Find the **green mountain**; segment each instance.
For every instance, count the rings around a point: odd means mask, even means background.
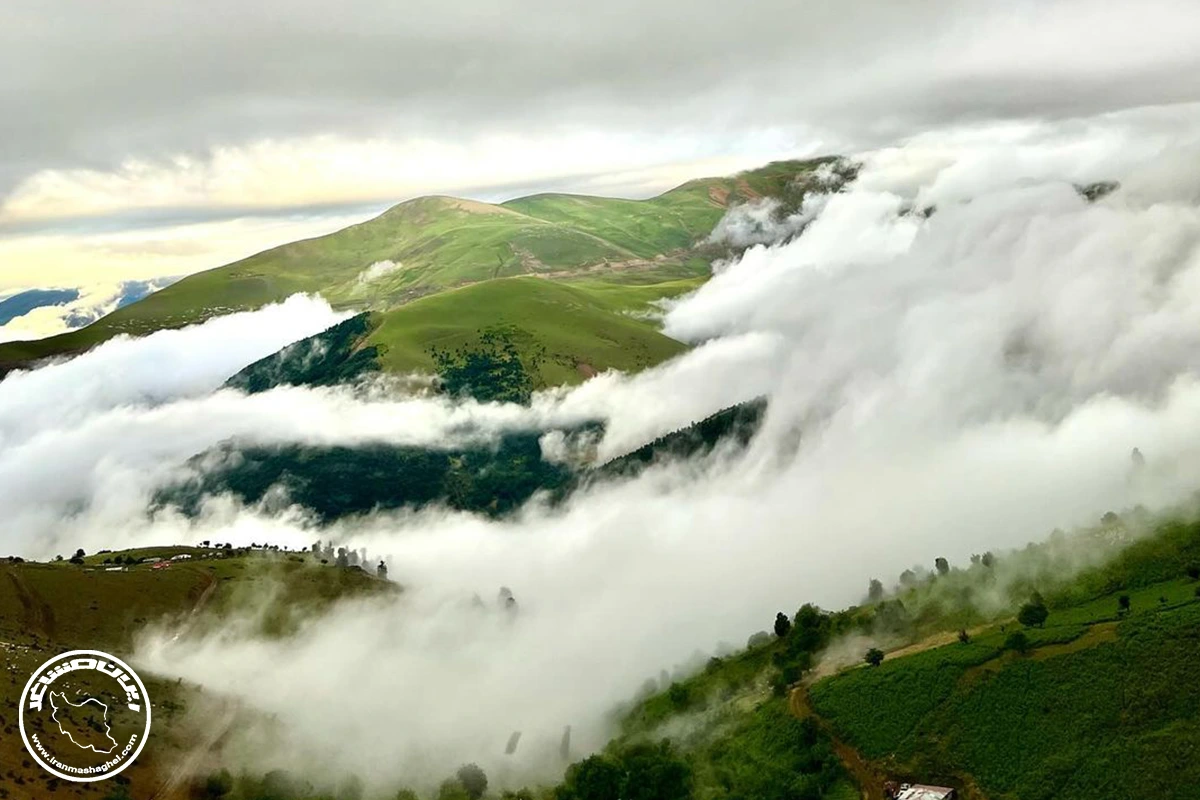
[[[545,347],[547,366],[538,383],[561,383],[607,367],[638,368],[675,354],[682,348],[627,312],[645,310],[649,301],[687,291],[708,276],[711,259],[726,253],[703,242],[730,205],[768,195],[794,202],[809,188],[812,170],[829,159],[777,163],[732,177],[694,180],[652,199],[640,201],[548,193],[497,204],[447,197],[424,197],[401,203],[373,219],[324,236],[283,245],[222,267],[189,276],[80,330],[36,341],[0,344],[0,372],[44,357],[78,353],[119,334],[139,335],[202,321],[212,316],[260,307],[298,292],[319,293],[338,309],[381,312],[376,333],[383,370],[430,369],[429,346],[453,347],[471,340],[479,331],[500,325],[534,328],[525,347]],[[460,293],[444,300],[432,298],[451,289]]]

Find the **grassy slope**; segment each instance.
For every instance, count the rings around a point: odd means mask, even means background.
[[[373,219],[324,236],[276,247],[237,262],[191,276],[76,331],[41,340],[0,344],[0,370],[56,354],[79,352],[119,334],[143,335],[162,328],[183,326],[219,314],[256,308],[298,292],[319,292],[340,309],[390,309],[422,296],[470,283],[533,273],[561,278],[586,268],[613,272],[618,282],[645,282],[644,276],[619,274],[631,268],[657,267],[663,280],[696,275],[696,265],[681,267],[690,257],[683,251],[703,239],[716,223],[729,203],[784,191],[793,176],[814,166],[816,162],[781,162],[736,177],[695,180],[657,197],[642,201],[566,195],[541,195],[497,205],[445,197],[424,197],[399,204]],[[395,261],[403,267],[364,284],[360,273],[378,261]]]
[[[440,293],[388,311],[364,312],[322,333],[296,343],[241,370],[227,384],[248,391],[260,391],[280,383],[323,385],[353,380],[359,375],[380,370],[398,373],[435,370],[433,351],[474,350],[484,335],[503,331],[516,348],[532,379],[532,388],[574,383],[606,369],[636,370],[658,363],[685,350],[683,344],[662,335],[648,318],[656,311],[653,301],[690,291],[700,284],[707,265],[683,264],[623,274],[616,279],[608,275],[553,281],[537,278],[495,279]]]
[[[1179,576],[1200,539],[1200,527],[1174,524],[1150,539],[1135,544],[1111,565],[1085,573],[1054,603],[1045,627],[1025,630],[1034,647],[1026,657],[1004,649],[1005,637],[1021,626],[1013,622],[993,625],[966,644],[953,643],[884,662],[879,668],[856,667],[816,683],[810,692],[812,706],[851,745],[893,775],[977,786],[983,797],[1058,798],[1193,797],[1200,770],[1191,754],[1200,746],[1200,693],[1194,691],[1200,668],[1195,656],[1200,639],[1200,602],[1196,582]],[[1118,595],[1128,594],[1132,611],[1118,614]]]
[[[785,698],[773,693],[765,676],[784,649],[781,642],[773,637],[728,658],[711,660],[705,670],[647,694],[622,714],[620,735],[606,749],[613,753],[639,742],[669,738],[690,765],[694,774],[693,797],[697,800],[732,800],[739,797],[760,800],[788,800],[793,797],[832,800],[859,797],[836,758],[829,741],[816,727],[790,715]]]
[[[589,373],[608,369],[639,370],[682,352],[686,346],[659,333],[653,323],[626,313],[646,310],[653,300],[690,290],[700,282],[695,278],[636,286],[593,281],[565,282],[528,277],[489,281],[441,293],[382,314],[380,326],[366,338],[366,344],[379,347],[382,368],[392,372],[433,371],[434,364],[429,351],[433,346],[443,350],[469,349],[486,329],[505,330],[516,346],[537,387],[579,381]]]
[[[778,672],[787,665],[803,609],[787,639],[756,634],[748,648],[668,687],[659,681],[621,716],[621,733],[610,749],[643,739],[670,738],[690,760],[697,779],[696,798],[795,796],[798,779],[812,781],[822,773],[828,731],[838,737],[829,744],[870,797],[879,797],[885,780],[910,780],[958,786],[967,800],[1032,800],[1194,796],[1200,773],[1194,754],[1200,746],[1200,659],[1200,582],[1190,577],[1200,562],[1200,524],[1173,521],[1158,525],[1152,534],[1125,546],[1116,557],[1067,580],[1053,568],[1060,540],[1002,556],[1010,578],[1035,565],[1046,569],[1050,615],[1044,627],[1023,629],[1004,612],[994,612],[965,645],[954,636],[966,615],[944,603],[940,619],[927,607],[904,629],[925,641],[896,650],[878,667],[852,666],[781,699]],[[989,585],[977,566],[930,578],[899,595],[906,604],[918,608],[920,596],[943,582],[960,595],[963,581]],[[828,615],[830,642],[874,623],[874,605]],[[1006,638],[1019,628],[1029,637],[1030,650],[1025,656],[1006,648]],[[781,710],[786,706],[801,720],[812,715],[821,735],[803,734]],[[843,780],[824,789],[825,796],[857,796]],[[1118,612],[1120,595],[1129,596],[1131,611]],[[1019,580],[1023,593],[1035,588]]]
[[[102,561],[114,554],[89,556],[86,565],[0,562],[0,647],[5,671],[0,676],[0,744],[0,798],[7,800],[41,800],[52,793],[99,799],[116,787],[114,781],[56,786],[50,775],[31,763],[16,732],[17,704],[23,685],[35,668],[53,655],[71,649],[101,649],[127,659],[137,630],[164,620],[180,620],[201,604],[214,615],[196,618],[203,624],[215,624],[220,615],[254,607],[269,631],[286,630],[300,610],[316,611],[337,597],[396,588],[358,570],[319,566],[280,554],[253,553],[225,558],[205,558],[210,551],[185,546],[124,551],[138,558],[191,553],[194,559],[153,571],[149,564],[132,566],[121,572],[107,572]],[[173,766],[189,742],[181,741],[175,725],[183,720],[187,697],[179,687],[142,673],[154,707],[154,731],[141,757],[120,776],[128,779],[132,798],[146,800],[162,785],[163,770]],[[281,590],[265,605],[253,589],[268,582]],[[162,800],[180,800],[174,794]]]

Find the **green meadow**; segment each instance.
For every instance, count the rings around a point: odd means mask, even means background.
[[[652,199],[632,200],[563,194],[535,195],[498,204],[441,196],[423,197],[401,203],[372,219],[326,235],[279,246],[224,266],[195,274],[78,330],[40,340],[0,344],[0,370],[15,368],[49,356],[76,354],[120,334],[139,335],[196,323],[217,315],[255,309],[300,292],[320,294],[338,309],[389,312],[442,293],[502,279],[534,276],[557,283],[578,281],[575,294],[529,281],[480,289],[444,302],[427,304],[384,325],[378,336],[391,352],[383,361],[386,369],[428,368],[428,357],[417,350],[429,341],[460,342],[489,327],[537,322],[537,338],[556,359],[547,369],[547,382],[560,382],[575,377],[569,357],[597,368],[644,366],[680,348],[645,332],[653,327],[625,317],[623,312],[642,308],[648,300],[685,291],[707,276],[711,259],[725,252],[704,242],[729,206],[763,197],[802,197],[812,170],[828,159],[776,163],[735,176],[691,181]],[[555,324],[582,332],[548,333]],[[618,353],[627,344],[634,346],[631,356]],[[622,292],[625,285],[638,287],[638,291]]]

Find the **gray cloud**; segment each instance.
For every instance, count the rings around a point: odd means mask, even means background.
[[[1200,98],[1200,11],[1188,0],[1150,0],[1135,5],[1086,0],[995,4],[946,0],[818,2],[759,0],[738,4],[624,0],[584,5],[538,0],[461,0],[399,4],[350,0],[332,14],[322,2],[215,2],[191,7],[138,0],[54,3],[14,0],[0,12],[0,142],[0,189],[41,168],[110,167],[129,155],[152,159],[269,137],[330,133],[358,136],[466,138],[480,130],[517,133],[576,126],[654,137],[684,130],[716,140],[735,140],[749,129],[783,128],[836,145],[869,143],[933,125],[994,117],[1064,116]]]

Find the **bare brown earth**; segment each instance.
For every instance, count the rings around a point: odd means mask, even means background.
[[[709,200],[722,207],[727,207],[730,194],[729,189],[719,186],[711,186],[708,191]]]
[[[888,779],[887,774],[876,765],[864,757],[854,748],[836,736],[830,724],[814,712],[809,701],[807,689],[804,685],[797,685],[792,688],[789,694],[789,709],[793,715],[799,719],[812,718],[829,738],[838,757],[859,789],[863,800],[884,800],[884,786]]]

